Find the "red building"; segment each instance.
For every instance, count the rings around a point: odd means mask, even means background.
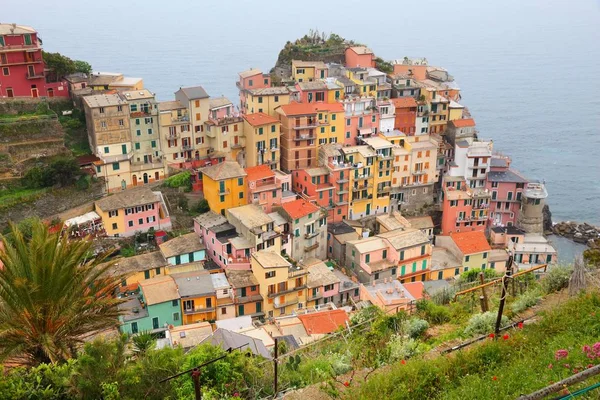
[[[0,24],[0,97],[31,97],[36,98],[41,96],[54,97],[69,97],[67,82],[46,83],[45,66],[42,56],[41,42],[36,31],[31,27],[12,24]]]
[[[410,136],[415,135],[415,127],[417,112],[417,101],[412,97],[404,97],[402,98],[398,98],[392,99],[395,110],[395,114],[394,129],[398,130]]]

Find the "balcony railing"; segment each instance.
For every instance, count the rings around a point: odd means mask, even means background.
[[[26,78],[29,79],[39,79],[44,77],[45,76],[43,72],[37,72],[31,73],[27,72],[26,74]]]
[[[268,295],[269,298],[273,298],[291,293],[305,289],[307,288],[306,284],[292,288],[289,288],[285,290],[274,292],[269,292]]]
[[[305,233],[304,237],[306,238],[304,239],[309,239],[318,235],[320,233],[317,231],[316,231],[309,233]]]
[[[184,309],[184,314],[188,314],[204,313],[211,312],[215,311],[215,307],[206,307],[202,308],[200,307],[196,307],[198,308],[188,309]]]
[[[260,294],[253,294],[255,295],[244,296],[234,297],[234,303],[236,304],[240,304],[252,302],[260,301],[264,300]]]
[[[323,293],[321,292],[317,292],[319,293],[313,294],[311,293],[307,298],[308,301],[312,301],[323,298]]]
[[[319,243],[317,242],[312,245],[308,246],[304,246],[306,247],[304,248],[305,252],[308,252],[317,249],[319,247]]]
[[[490,165],[486,163],[480,163],[482,164],[474,165],[468,165],[468,168],[473,169],[481,169],[481,168],[485,169]]]
[[[294,125],[293,128],[294,129],[299,130],[304,129],[308,129],[315,128],[319,125],[318,121],[314,120],[308,120],[307,122]]]
[[[282,308],[299,303],[299,299],[297,298],[283,302],[279,302],[277,298],[274,301],[274,307],[277,308]]]
[[[294,141],[312,140],[316,139],[316,137],[313,133],[312,135],[299,135],[295,137],[294,136]]]
[[[424,175],[428,172],[426,170],[422,169],[420,170],[416,170],[411,173],[414,175]]]
[[[172,122],[174,123],[189,122],[190,120],[188,115],[183,115],[171,119]]]
[[[373,185],[372,184],[368,184],[366,185],[355,185],[352,189],[353,192],[364,190],[366,190],[373,187]]]
[[[182,145],[181,147],[183,151],[186,151],[193,150],[193,146],[188,144],[189,145]]]

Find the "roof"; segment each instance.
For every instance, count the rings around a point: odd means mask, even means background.
[[[493,167],[508,167],[508,159],[504,157],[499,157],[493,156],[490,161],[490,166]]]
[[[253,354],[261,356],[268,359],[272,359],[270,353],[265,346],[262,340],[258,339],[239,333],[227,330],[222,328],[218,328],[208,337],[204,339],[201,343],[209,343],[215,346],[220,346],[223,350],[234,349],[238,349],[242,351],[249,349]]]
[[[525,183],[529,182],[525,178],[520,175],[515,171],[510,169],[505,171],[490,171],[487,176],[487,180],[491,182],[504,182]]]
[[[412,97],[404,97],[400,98],[396,98],[392,99],[391,100],[396,108],[400,108],[417,107],[417,103],[415,99]]]
[[[364,46],[356,46],[348,48],[358,54],[373,54],[372,50]]]
[[[225,161],[220,163],[206,167],[200,169],[200,172],[215,181],[237,178],[246,176],[246,173],[242,167],[235,161]]]
[[[341,309],[334,310],[330,310],[300,315],[298,317],[304,326],[305,330],[309,335],[320,334],[328,334],[333,332],[344,326],[349,320],[347,313]]]
[[[367,253],[382,249],[387,249],[388,247],[387,243],[383,239],[379,237],[375,236],[376,237],[372,237],[355,240],[345,242],[347,245],[351,245],[355,246],[357,250],[361,253]]]
[[[329,171],[327,168],[323,167],[317,167],[313,168],[305,169],[305,171],[309,176],[313,177],[325,175],[329,175]]]
[[[206,249],[200,238],[195,232],[192,232],[169,240],[160,244],[159,247],[161,252],[165,258],[172,257],[178,255],[191,253],[196,251]]]
[[[218,290],[219,289],[223,289],[230,288],[231,286],[225,274],[225,273],[220,272],[222,273],[218,273],[212,274],[210,275],[213,285],[214,288]]]
[[[222,215],[216,213],[212,211],[209,211],[205,213],[198,216],[194,218],[194,221],[198,223],[202,228],[208,229],[214,226],[223,225],[221,224],[227,223],[227,219]]]
[[[154,98],[154,95],[147,89],[142,89],[138,90],[134,90],[122,91],[121,94],[128,100],[138,100],[143,99]]]
[[[146,253],[131,257],[125,257],[117,259],[113,265],[112,271],[117,275],[124,274],[130,274],[156,268],[162,267],[167,265],[167,263],[160,251],[153,251],[155,252]]]
[[[275,172],[271,169],[269,165],[265,164],[256,166],[247,168],[246,167],[245,171],[247,175],[247,181],[255,181],[268,178],[275,176]]]
[[[286,115],[296,115],[317,114],[317,109],[314,103],[304,103],[292,102],[289,104],[280,105],[279,109]]]
[[[393,144],[387,140],[382,138],[378,136],[373,136],[375,137],[371,137],[363,139],[364,142],[371,147],[377,150],[380,149],[388,148],[392,148]]]
[[[232,102],[227,98],[223,96],[219,97],[213,98],[210,98],[209,103],[209,108],[213,109],[214,108],[224,107],[225,106],[232,105]]]
[[[325,82],[317,80],[318,81],[312,81],[300,82],[297,84],[301,91],[302,90],[326,90],[327,86]]]
[[[215,293],[215,291],[210,274],[206,271],[192,271],[190,272],[186,272],[174,274],[171,275],[174,279],[178,287],[180,296],[182,297],[191,297],[203,295],[210,295]]]
[[[169,329],[171,335],[171,339],[174,346],[180,346],[184,348],[188,348],[196,346],[202,342],[207,337],[211,335],[213,331],[210,322],[199,322],[180,326]]]
[[[427,235],[418,229],[410,228],[403,230],[396,230],[379,234],[376,236],[387,239],[390,243],[395,249],[403,249],[421,245],[429,243],[429,239]]]
[[[399,212],[393,212],[391,215],[387,214],[380,215],[376,217],[376,221],[385,228],[389,231],[392,231],[406,228],[411,226],[407,219],[402,216]]]
[[[287,221],[282,215],[275,211],[268,214],[269,217],[272,218],[273,221],[275,226],[281,226],[287,223]]]
[[[423,292],[425,291],[425,287],[422,281],[416,281],[418,282],[413,282],[405,283],[403,284],[406,291],[408,291],[411,296],[416,300],[422,299],[423,297]]]
[[[92,211],[66,220],[63,224],[68,227],[75,225],[77,225],[86,224],[100,219],[100,217],[96,212]]]
[[[270,251],[262,250],[252,254],[252,257],[256,259],[256,261],[260,263],[263,268],[288,268],[292,265],[288,261],[279,254]]]
[[[274,87],[269,87],[254,89],[247,89],[247,91],[251,93],[254,96],[259,96],[282,95],[287,95],[291,92],[290,91],[287,87],[281,86],[278,86]]]
[[[475,122],[473,118],[470,118],[466,119],[458,119],[450,121],[456,128],[471,127],[475,126]]]
[[[271,116],[261,112],[257,113],[247,114],[242,117],[251,125],[254,126],[262,126],[262,125],[278,123],[279,120]]]
[[[240,72],[238,75],[242,78],[246,78],[260,74],[262,75],[262,71],[258,69],[251,69]]]
[[[35,29],[29,26],[13,24],[9,23],[0,23],[0,35],[22,34],[37,33]]]
[[[176,100],[171,100],[173,101],[166,101],[160,102],[158,103],[159,111],[168,111],[178,109],[185,109],[186,107],[180,102]]]
[[[328,232],[332,233],[333,235],[337,235],[351,233],[356,233],[355,229],[344,222],[337,222],[339,223],[334,223],[328,224]]]
[[[491,249],[490,245],[489,245],[484,233],[480,231],[473,231],[471,232],[463,232],[453,233],[451,237],[454,242],[462,253],[465,255],[490,251]]]
[[[406,219],[410,224],[412,228],[420,229],[424,229],[433,228],[434,224],[432,218],[429,216],[423,216],[419,217],[415,217],[407,218]]]
[[[209,96],[208,94],[202,86],[196,86],[194,87],[180,88],[178,92],[182,92],[186,97],[186,98],[190,100],[193,99],[197,99],[208,98]]]
[[[308,277],[308,287],[312,288],[334,284],[340,282],[339,278],[334,274],[324,262],[320,261],[318,264],[312,265],[308,267],[309,274]]]
[[[289,202],[283,203],[281,207],[293,219],[297,219],[319,211],[319,207],[303,199],[300,199]]]
[[[296,67],[310,67],[323,68],[327,68],[326,64],[322,61],[312,61],[296,60],[292,60],[292,64]]]
[[[455,255],[446,248],[438,245],[433,247],[432,255],[431,260],[431,270],[439,270],[449,268],[454,268],[462,266],[462,261],[458,259]]]
[[[259,283],[255,276],[250,270],[237,270],[227,269],[226,274],[229,282],[233,288],[239,288],[251,286],[257,286]]]
[[[250,229],[268,224],[274,221],[263,211],[262,207],[256,204],[248,204],[248,205],[232,208],[227,210],[228,213],[237,219],[246,227]]]
[[[101,199],[97,200],[95,204],[103,211],[107,212],[108,211],[122,209],[153,203],[159,201],[158,192],[154,192],[149,188],[144,186],[126,190],[110,195]]]
[[[180,298],[177,285],[171,275],[164,275],[145,280],[138,282],[143,293],[147,305],[159,304]]]
[[[148,311],[147,307],[142,307],[139,299],[136,295],[136,297],[130,297],[126,300],[118,305],[118,309],[122,314],[121,319],[126,322],[146,317],[148,317]]]
[[[126,100],[122,99],[118,94],[112,94],[106,93],[108,94],[103,94],[87,96],[83,97],[84,103],[90,108],[108,107],[111,106],[125,105],[127,104]]]
[[[524,231],[520,229],[515,226],[502,226],[504,227],[498,226],[496,226],[491,228],[492,231],[496,233],[502,234],[515,235],[524,235],[525,233]]]

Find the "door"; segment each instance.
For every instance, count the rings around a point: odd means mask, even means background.
[[[441,280],[443,279],[443,271],[439,271],[438,274],[438,278],[436,279]]]
[[[211,308],[212,306],[212,300],[211,298],[207,298],[206,301],[206,308]]]
[[[124,180],[122,180],[121,185],[122,190],[125,190],[127,186],[126,181]]]
[[[31,92],[33,98],[38,98],[39,96],[38,90],[37,88],[33,88],[32,87]]]
[[[246,297],[247,293],[246,295],[246,288],[244,287],[242,288],[241,289],[241,297]]]
[[[14,92],[12,88],[8,88],[6,89],[7,97],[11,98],[14,97]]]
[[[47,91],[48,97],[50,97],[50,98],[54,97],[54,92],[52,88],[49,88]]]
[[[153,329],[158,329],[159,327],[159,318],[157,317],[153,317],[152,320]]]
[[[367,204],[366,209],[366,215],[370,215],[371,208],[371,204]]]
[[[34,66],[30,65],[28,67],[28,73],[29,77],[35,76],[35,71]]]
[[[161,178],[160,177],[158,170],[156,173],[155,171],[155,181],[157,181]]]
[[[137,186],[137,177],[138,176],[134,175],[133,174],[132,179],[133,186]]]
[[[143,177],[144,184],[147,184],[148,182],[148,175],[149,174],[145,173],[144,172]]]
[[[256,305],[256,312],[258,313],[262,311],[262,304],[261,302],[257,302]]]
[[[243,304],[238,306],[238,316],[243,316],[244,314],[244,306]]]

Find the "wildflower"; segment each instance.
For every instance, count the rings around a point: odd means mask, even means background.
[[[588,353],[587,352],[587,356],[589,359],[593,359],[596,358],[596,354],[592,352]]]
[[[593,367],[595,365],[591,364],[588,364],[587,367],[588,369]]]
[[[553,368],[553,364],[551,362],[548,366],[549,369],[552,369]]]
[[[233,397],[240,397],[239,393],[235,392],[233,395]]]
[[[560,349],[555,352],[555,359],[558,360],[565,358],[568,356],[568,351],[564,349]]]
[[[570,369],[570,364],[564,364],[564,367]]]
[[[582,350],[584,353],[588,353],[592,350],[590,346],[588,345],[584,345],[582,349]]]
[[[574,374],[576,374],[580,371],[576,368],[574,368],[573,371]]]
[[[508,340],[509,339],[509,335],[508,334],[504,334],[503,337],[504,340]]]
[[[495,334],[494,333],[490,333],[488,336],[488,337],[493,339],[494,337],[495,339]]]
[[[598,343],[595,343],[592,347],[593,352],[597,355],[600,355],[600,342],[596,342]]]
[[[523,329],[523,322],[519,322],[517,325],[518,329]]]
[[[350,383],[347,381],[345,381],[344,384],[345,387],[349,387]]]
[[[497,379],[496,375],[495,377],[494,375],[492,378],[493,381],[496,381]]]
[[[404,365],[406,364],[406,361],[405,360],[401,360],[401,364]]]

